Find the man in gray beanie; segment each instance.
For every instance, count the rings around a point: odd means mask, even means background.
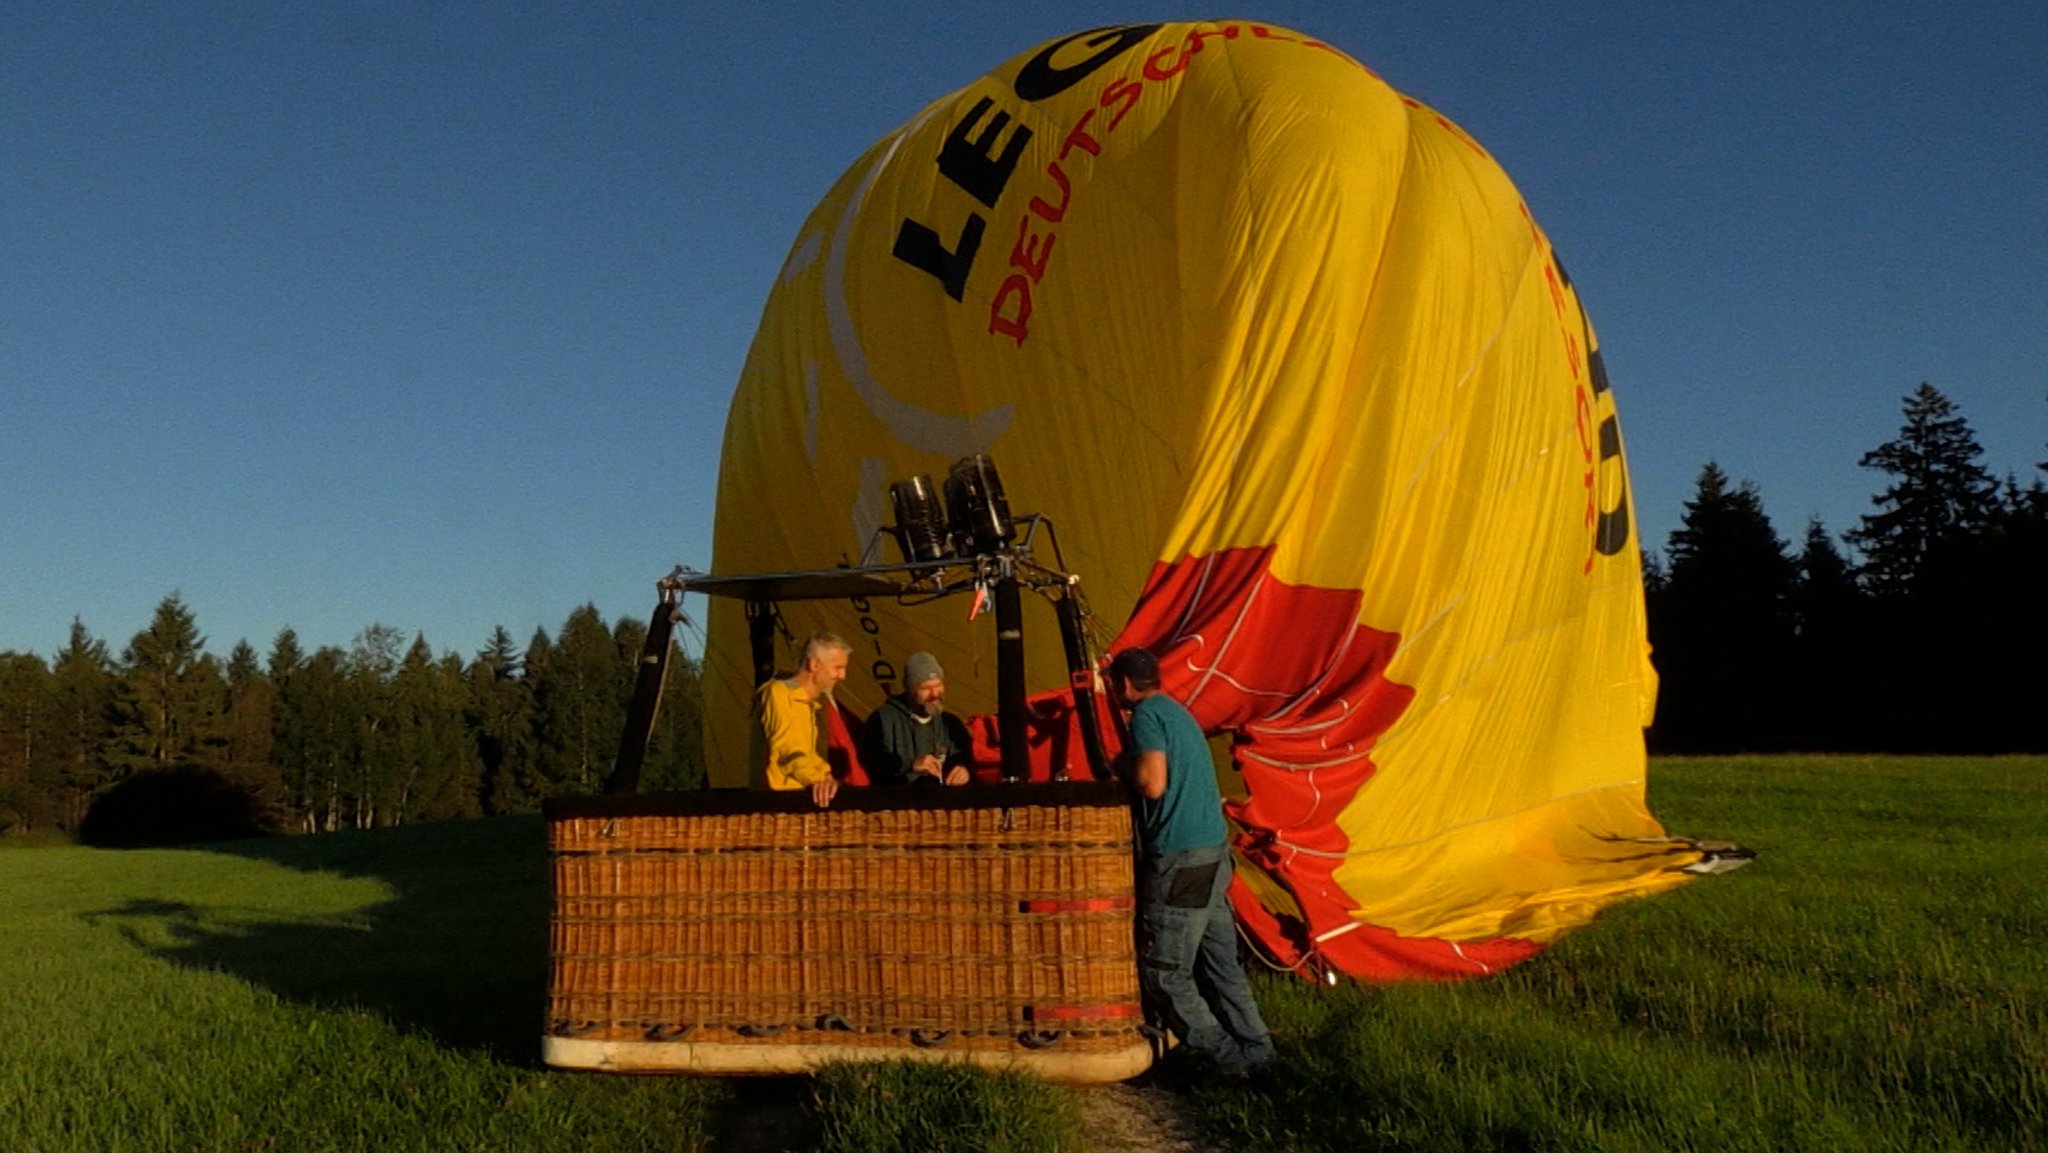
[[[860,758],[874,785],[942,782],[948,785],[964,785],[970,777],[967,766],[971,758],[971,741],[963,721],[944,710],[945,682],[943,670],[932,653],[921,651],[910,654],[904,665],[904,691],[888,698],[867,720],[861,735]]]

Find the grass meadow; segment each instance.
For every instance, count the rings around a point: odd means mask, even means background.
[[[1760,852],[1749,868],[1616,908],[1530,963],[1473,984],[1321,988],[1274,977],[1256,985],[1282,1047],[1283,1074],[1274,1085],[1189,1092],[1180,1099],[1198,1134],[1220,1150],[2040,1150],[2048,1147],[2048,758],[1772,758],[1669,759],[1652,763],[1651,806],[1672,830],[1735,840]],[[104,851],[0,841],[0,1147],[10,1151],[337,1150],[1092,1149],[1079,1091],[945,1067],[838,1067],[815,1079],[747,1082],[549,1072],[537,1065],[549,899],[542,822],[528,817],[177,850]]]

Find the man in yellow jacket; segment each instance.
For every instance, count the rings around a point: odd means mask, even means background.
[[[777,790],[809,789],[815,805],[828,807],[839,786],[827,758],[828,721],[825,710],[834,707],[831,693],[845,678],[852,646],[831,632],[818,632],[807,639],[797,671],[792,677],[770,679],[756,691],[751,769],[753,786]]]

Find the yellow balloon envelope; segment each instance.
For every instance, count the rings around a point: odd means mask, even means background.
[[[1275,26],[1221,22],[1101,28],[1040,46],[932,105],[859,158],[804,224],[772,291],[727,420],[713,563],[721,574],[809,569],[859,560],[890,518],[888,484],[988,452],[1016,509],[1044,514],[1101,622],[1160,654],[1167,688],[1228,744],[1242,874],[1234,895],[1243,921],[1274,959],[1376,978],[1482,973],[1528,956],[1611,901],[1677,884],[1702,853],[1664,831],[1645,807],[1643,729],[1653,704],[1638,556],[1613,396],[1574,287],[1504,172],[1473,138],[1332,47]],[[785,605],[791,635],[829,627],[857,644],[843,701],[864,712],[893,690],[905,654],[930,649],[947,669],[954,703],[994,709],[993,625],[958,608],[855,601]],[[714,606],[705,665],[713,780],[744,784],[751,668],[740,610]],[[1052,614],[1027,613],[1027,682],[1049,692],[1068,682]]]

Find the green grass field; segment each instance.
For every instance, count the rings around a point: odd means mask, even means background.
[[[1673,830],[1740,841],[1761,853],[1750,868],[1617,908],[1536,960],[1496,979],[1467,984],[1325,989],[1271,978],[1257,984],[1282,1046],[1284,1075],[1275,1086],[1190,1093],[1184,1103],[1207,1138],[1222,1149],[2029,1150],[2048,1148],[2048,895],[2048,758],[1770,758],[1661,761],[1652,766],[1651,806]],[[42,844],[0,854],[0,1147],[8,1151],[324,1150],[961,1149],[1086,1149],[1076,1091],[945,1068],[840,1068],[810,1082],[747,1083],[555,1073],[537,1067],[548,899],[542,825],[536,817],[233,844],[208,850],[105,852]]]
[[[2016,1150],[2048,1148],[2048,901],[2041,878],[2048,873],[2048,759],[1758,758],[1662,761],[1652,766],[1651,805],[1671,829],[1738,840],[1761,854],[1748,869],[1609,910],[1595,924],[1499,979],[1461,985],[1315,991],[1296,985],[1261,989],[1293,1074],[1278,1093],[1212,1096],[1198,1103],[1210,1128],[1241,1149],[1329,1149],[1348,1141],[1385,1149]]]

